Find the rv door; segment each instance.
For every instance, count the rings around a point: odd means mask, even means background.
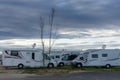
[[[28,52],[26,54],[26,66],[31,66],[31,54],[32,53]]]

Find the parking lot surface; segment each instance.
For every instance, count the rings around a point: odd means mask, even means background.
[[[51,76],[42,76],[44,75],[40,76],[42,75],[27,74],[0,74],[0,80],[120,80],[120,72],[80,72],[78,73],[73,73],[73,74],[58,76],[60,75],[54,76],[55,75]]]

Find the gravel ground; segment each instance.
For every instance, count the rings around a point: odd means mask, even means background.
[[[104,71],[100,71],[88,72],[84,71],[86,72],[82,71],[84,72],[78,71],[77,73],[76,71],[69,74],[64,74],[63,72],[63,75],[58,75],[60,74],[54,75],[41,75],[29,74],[25,74],[21,73],[21,70],[15,69],[6,69],[0,68],[0,80],[120,80],[120,72],[116,72]]]
[[[73,74],[58,76],[60,75],[54,76],[43,76],[31,74],[13,74],[1,73],[0,76],[0,80],[120,80],[120,72],[81,72],[77,73],[71,73]]]

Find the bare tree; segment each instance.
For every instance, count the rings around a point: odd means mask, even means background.
[[[52,47],[55,41],[54,40],[52,44],[52,34],[53,28],[53,24],[55,13],[55,8],[52,8],[49,16],[49,24],[50,28],[49,37],[49,50],[48,48],[49,52],[48,51],[50,57],[51,49]]]
[[[52,38],[53,34],[52,35],[53,29],[53,24],[54,18],[55,10],[56,9],[52,8],[49,16],[49,27],[50,25],[49,34],[49,40],[48,38],[49,42],[48,53],[50,57],[51,49],[53,46],[57,38],[56,33],[55,34],[54,38],[55,36],[55,38],[52,42]],[[40,17],[40,27],[41,31],[40,29],[41,37],[40,36],[42,47],[43,61],[43,65],[45,65],[45,63],[44,60],[45,62],[44,57],[45,48],[44,35],[44,26],[45,26],[44,22],[44,18],[42,17]]]
[[[41,38],[42,49],[43,61],[43,67],[45,65],[44,56],[45,49],[44,38],[44,18],[42,17],[40,17],[40,31],[41,35],[40,40]]]

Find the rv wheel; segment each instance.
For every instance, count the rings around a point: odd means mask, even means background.
[[[76,67],[81,68],[82,66],[82,64],[81,63],[78,63],[77,62]]]
[[[60,62],[62,63],[58,63],[60,64],[57,66],[62,67],[64,66],[64,63]]]
[[[48,66],[48,68],[53,68],[54,66],[54,64],[53,63],[49,63]]]
[[[23,69],[24,67],[24,65],[22,64],[18,64],[18,69]]]
[[[106,64],[105,66],[108,70],[111,66],[110,64]]]

